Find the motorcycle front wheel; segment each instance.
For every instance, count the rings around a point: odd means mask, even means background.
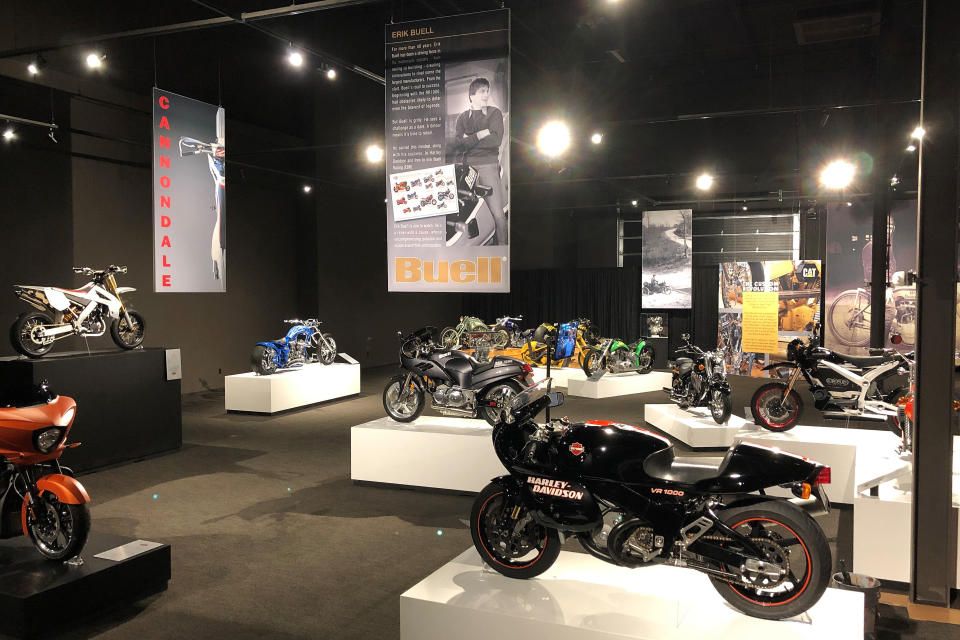
[[[451,327],[447,327],[440,333],[440,344],[446,349],[455,349],[458,345],[458,338],[457,331]]]
[[[840,293],[830,306],[827,318],[832,335],[842,344],[846,346],[863,347],[868,346],[870,335],[871,309],[869,293],[862,290],[853,290]]]
[[[310,354],[311,352],[311,361],[318,362],[328,365],[333,363],[337,355],[337,350],[336,343],[332,335],[328,333],[322,334],[323,340],[320,339],[321,333],[316,332],[311,335]],[[323,341],[326,340],[326,345]]]
[[[32,510],[26,500],[22,506],[22,517],[26,527],[26,533],[37,550],[48,559],[57,560],[66,560],[78,555],[85,545],[90,530],[90,514],[87,504],[70,504],[62,502],[52,492],[42,492]]]
[[[549,569],[558,557],[561,545],[557,532],[537,523],[522,502],[515,504],[508,498],[504,488],[492,482],[485,487],[477,497],[472,508],[470,526],[473,542],[483,561],[494,570],[508,577],[522,579],[534,577]]]
[[[50,315],[39,311],[32,311],[21,314],[14,323],[11,328],[10,334],[12,345],[17,352],[32,358],[39,358],[49,352],[54,346],[54,338],[42,339],[37,335],[44,325],[50,325],[55,322]]]
[[[789,430],[795,426],[802,410],[802,402],[796,391],[791,389],[789,394],[784,396],[787,385],[781,382],[773,382],[761,386],[754,394],[751,400],[751,412],[756,423],[773,432],[783,432]]]
[[[115,343],[120,347],[127,350],[134,349],[142,344],[144,337],[145,324],[142,315],[138,312],[128,308],[127,313],[130,320],[129,325],[125,315],[121,314],[119,318],[113,321],[111,325],[111,335]]]
[[[750,616],[774,620],[791,618],[804,612],[817,603],[827,586],[832,570],[832,558],[827,539],[817,523],[801,509],[783,500],[769,500],[756,504],[726,509],[719,513],[720,518],[736,532],[748,537],[765,554],[758,567],[753,570],[737,565],[724,565],[724,571],[735,575],[738,579],[734,582],[711,577],[711,582],[721,596],[737,609]],[[720,543],[732,551],[742,551],[740,544],[732,540]],[[780,567],[780,576],[769,570]]]
[[[606,365],[606,358],[602,357],[601,353],[595,349],[588,349],[585,353],[582,360],[582,369],[588,378],[592,377],[595,373],[605,369]]]
[[[728,420],[732,412],[732,400],[730,394],[718,389],[714,389],[710,392],[709,405],[711,414],[716,423],[721,424],[725,424]]]
[[[404,388],[407,379],[407,375],[394,376],[389,380],[383,392],[382,399],[384,408],[389,417],[398,422],[411,422],[420,416],[424,408],[425,402],[424,392],[411,381],[409,388]]]
[[[504,349],[508,344],[510,340],[510,337],[506,330],[502,329],[494,330],[491,340],[492,347],[498,349]]]
[[[647,374],[652,370],[655,358],[655,350],[650,346],[646,344],[641,350],[636,359],[637,369],[637,374]]]
[[[511,398],[522,391],[521,386],[516,382],[512,380],[507,380],[502,382],[495,384],[488,389],[480,401],[481,406],[479,410],[483,418],[492,426],[496,426],[501,419]],[[498,406],[489,406],[490,402],[496,402]]]
[[[278,367],[274,358],[275,350],[261,345],[256,345],[253,350],[251,356],[251,367],[252,371],[259,375],[270,375],[276,372]]]

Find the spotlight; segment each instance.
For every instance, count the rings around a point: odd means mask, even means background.
[[[288,62],[291,66],[299,68],[303,65],[304,60],[302,55],[299,51],[291,50],[287,58]]]
[[[366,156],[368,161],[375,164],[380,162],[383,158],[384,153],[382,148],[375,144],[371,144],[366,149]]]
[[[696,182],[696,186],[699,190],[704,191],[711,189],[713,185],[714,179],[710,174],[704,173],[697,177]]]
[[[899,184],[900,180],[898,176],[894,175],[895,176],[892,176],[890,180],[890,184],[891,186],[895,186]]]
[[[568,149],[570,142],[570,133],[566,124],[560,121],[549,121],[542,127],[538,133],[536,142],[537,146],[541,153],[551,158],[557,157],[561,155]]]
[[[638,206],[638,201],[636,200],[632,200],[631,203],[632,206],[634,207]]]
[[[91,52],[85,58],[88,68],[92,69],[96,69],[101,68],[103,60],[106,56]]]
[[[337,71],[333,68],[331,67],[326,70],[326,76],[328,80],[335,80],[337,76]]]
[[[925,134],[925,130],[919,125],[911,132],[911,138],[919,140],[922,139]]]
[[[596,145],[601,143],[602,141],[602,134],[598,132],[596,132],[592,134],[591,138],[591,142]]]
[[[915,150],[917,149],[916,145],[915,145],[911,143],[906,147],[906,151],[911,152],[917,151]]]
[[[748,211],[748,207],[747,205],[743,205],[742,207],[742,211]]]
[[[2,136],[4,140],[8,142],[15,138],[15,133],[12,127],[7,127],[3,132]]]
[[[826,165],[821,172],[820,177],[820,184],[829,189],[842,189],[848,186],[852,181],[856,170],[854,165],[844,160],[835,160]]]
[[[31,61],[27,67],[28,72],[33,76],[37,75],[39,72],[39,64],[35,61]]]
[[[312,192],[312,186],[310,185],[303,185],[302,189],[304,193],[308,194]]]
[[[853,204],[852,201],[848,201],[845,203],[847,207],[852,207]]]

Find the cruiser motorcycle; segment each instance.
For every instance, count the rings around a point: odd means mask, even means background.
[[[507,332],[508,336],[508,340],[507,344],[511,347],[517,348],[522,347],[525,342],[523,331],[519,324],[523,319],[522,315],[516,317],[504,316],[497,318],[496,323],[490,328],[495,331],[502,330]]]
[[[120,295],[135,291],[133,287],[118,287],[114,274],[127,272],[127,267],[111,265],[107,269],[97,270],[86,267],[73,267],[74,273],[91,276],[91,280],[78,289],[25,285],[13,285],[15,295],[37,309],[20,315],[11,327],[10,336],[13,347],[17,352],[32,358],[42,357],[52,349],[56,341],[74,335],[84,337],[100,337],[106,332],[108,325],[114,342],[123,349],[133,349],[143,344],[145,323],[141,314],[125,305]]]
[[[462,352],[437,348],[432,337],[436,328],[426,327],[405,336],[398,332],[401,344],[399,356],[402,374],[391,378],[384,389],[382,399],[384,408],[388,416],[399,422],[410,422],[419,417],[425,407],[426,395],[431,396],[432,408],[444,415],[472,418],[483,417],[490,425],[495,425],[507,400],[532,384],[532,367],[514,358],[497,356],[488,362],[482,363]]]
[[[491,328],[481,319],[470,316],[461,316],[458,326],[444,328],[440,336],[440,340],[443,347],[449,349],[455,349],[461,347],[474,347],[480,340],[487,340],[492,347],[500,349],[506,346],[509,340],[509,336],[506,330],[497,327]]]
[[[590,379],[600,379],[606,372],[615,373],[622,373],[634,371],[640,374],[646,374],[652,370],[655,357],[655,352],[652,346],[646,344],[645,338],[629,344],[618,339],[604,339],[597,348],[589,348],[584,352],[582,369]]]
[[[336,342],[330,333],[320,333],[319,326],[322,322],[315,319],[302,320],[292,319],[283,322],[293,325],[282,339],[276,341],[260,342],[254,348],[251,355],[252,370],[259,375],[270,375],[281,369],[300,367],[307,363],[319,362],[325,365],[333,364],[337,354]]]
[[[719,350],[707,352],[692,344],[689,334],[682,334],[684,345],[677,350],[691,354],[693,358],[682,357],[677,359],[673,368],[672,387],[662,389],[683,409],[705,406],[709,408],[712,418],[719,424],[725,424],[732,413],[731,389],[727,380],[723,351]]]
[[[27,535],[39,553],[51,560],[68,560],[80,554],[86,542],[90,528],[89,497],[83,486],[72,476],[72,472],[58,463],[65,449],[76,447],[80,443],[66,444],[76,412],[74,399],[53,394],[44,380],[29,396],[10,403],[4,400],[0,415],[0,539]]]
[[[571,423],[564,419],[538,424],[535,416],[546,407],[562,405],[563,395],[549,393],[550,378],[513,397],[492,435],[494,451],[509,474],[494,479],[475,499],[470,518],[471,539],[484,562],[499,573],[512,578],[531,578],[542,574],[557,560],[563,541],[575,537],[589,554],[612,564],[633,568],[660,564],[691,568],[706,574],[723,599],[746,615],[773,620],[794,617],[812,607],[825,592],[832,570],[832,559],[826,536],[810,514],[830,509],[824,486],[830,482],[830,467],[766,446],[738,442],[721,458],[680,458],[669,440],[644,429],[605,420]],[[765,488],[788,487],[795,497],[789,500],[764,495]]]

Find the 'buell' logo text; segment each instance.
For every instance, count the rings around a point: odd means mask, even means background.
[[[582,500],[584,492],[568,489],[571,485],[569,482],[528,476],[527,483],[532,485],[531,490],[534,493],[542,494],[573,500]]]
[[[418,282],[437,283],[446,283],[450,282],[462,284],[475,283],[501,283],[503,279],[503,261],[498,257],[479,257],[474,260],[459,260],[451,262],[446,260],[433,261],[420,259],[415,257],[396,257],[395,262],[395,282],[400,283],[414,283]]]
[[[683,497],[685,494],[685,492],[680,490],[657,488],[651,488],[650,491],[653,494],[658,494],[674,496],[679,497]]]
[[[576,442],[569,445],[569,450],[573,455],[578,456],[584,453],[585,447],[580,442]]]

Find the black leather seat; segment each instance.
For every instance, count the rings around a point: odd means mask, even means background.
[[[722,459],[714,457],[676,457],[673,445],[671,445],[647,457],[643,464],[643,470],[648,476],[657,479],[681,484],[692,485],[700,481],[721,476],[731,457],[732,448]]]
[[[478,375],[483,373],[491,369],[495,366],[495,361],[489,361],[491,362],[482,363],[474,366],[473,371],[473,375]]]
[[[861,357],[838,353],[836,355],[845,361],[859,368],[867,368],[874,367],[889,361],[893,360],[897,357],[891,353],[886,353],[880,356],[867,356]]]

